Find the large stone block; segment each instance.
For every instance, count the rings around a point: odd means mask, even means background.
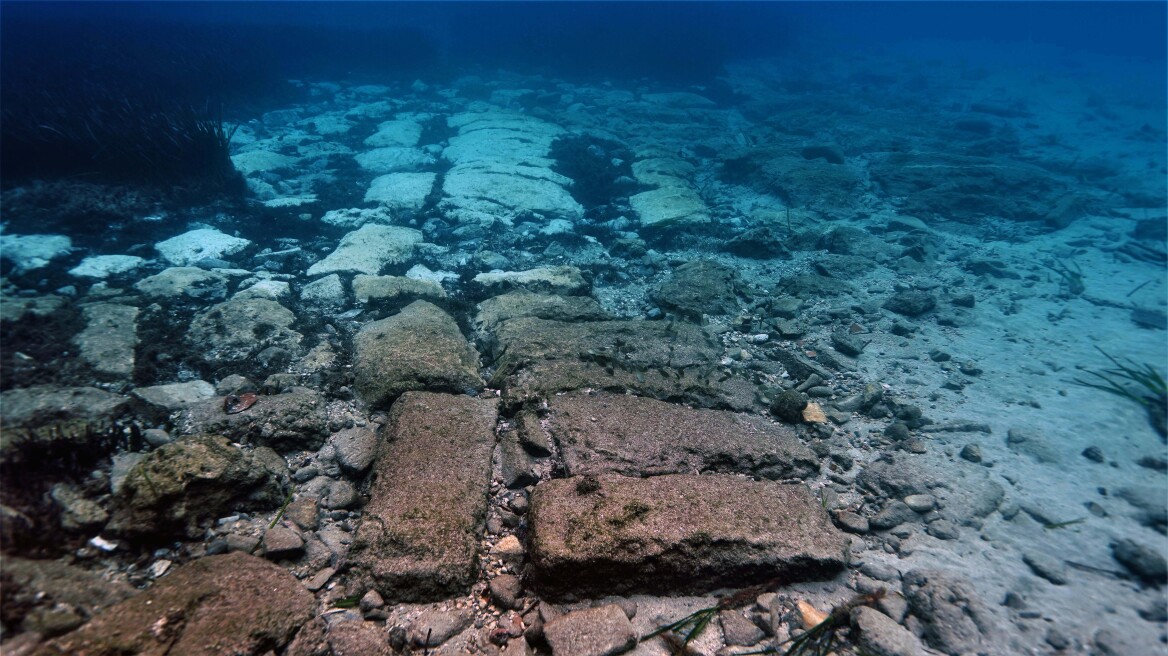
[[[490,353],[497,364],[491,386],[503,387],[507,404],[518,404],[564,391],[589,388],[620,392],[630,391],[639,395],[709,407],[727,407],[738,410],[754,409],[757,403],[756,392],[751,381],[725,373],[719,363],[723,347],[699,326],[685,322],[628,320],[575,323],[524,317],[502,322],[494,332]]]
[[[541,484],[534,491],[529,515],[531,580],[538,593],[550,598],[620,594],[693,594],[726,587],[744,587],[775,581],[786,583],[831,577],[846,565],[847,537],[833,526],[824,509],[804,486],[752,480],[732,475],[668,475],[644,479],[605,475],[552,480]]]
[[[547,434],[559,445],[568,475],[611,473],[634,476],[697,472],[742,473],[773,480],[810,477],[819,471],[818,458],[800,441],[791,427],[774,423],[764,417],[715,410],[695,409],[646,398],[609,394],[569,393],[548,398],[547,420],[541,423],[527,422],[523,425],[534,430],[546,425]]]
[[[183,566],[141,594],[113,606],[77,630],[43,646],[36,654],[152,654],[195,655],[272,653],[290,642],[298,628],[313,617],[315,602],[312,595],[287,570],[258,558],[240,553],[201,558]]]
[[[453,318],[437,306],[424,301],[415,301],[394,316],[365,325],[356,335],[354,373],[356,390],[365,401],[373,405],[387,405],[404,392],[414,390],[463,392],[481,389],[482,381],[478,374],[479,354],[466,340]]]
[[[363,520],[355,535],[348,559],[356,579],[377,590],[385,599],[397,601],[431,601],[464,593],[476,579],[478,542],[487,507],[497,407],[496,401],[433,393],[412,392],[402,395],[391,408],[387,439],[382,441],[374,467],[376,474]]]

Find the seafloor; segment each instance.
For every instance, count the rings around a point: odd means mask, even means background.
[[[836,654],[1149,654],[1165,652],[1168,501],[1163,417],[1166,310],[1165,104],[1139,64],[997,47],[954,63],[923,52],[734,64],[709,88],[571,80],[504,72],[404,85],[294,80],[304,100],[239,120],[232,159],[250,187],[247,205],[144,209],[134,197],[73,179],[6,191],[3,244],[3,653],[560,654],[783,653],[803,639],[837,637]],[[711,606],[704,629],[655,630]],[[98,225],[45,221],[66,205]]]

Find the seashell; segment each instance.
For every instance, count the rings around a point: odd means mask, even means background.
[[[225,397],[224,402],[224,410],[226,414],[236,414],[245,411],[258,401],[258,395],[249,392],[241,394],[230,394]]]
[[[828,618],[827,614],[820,611],[809,603],[803,600],[799,600],[796,605],[800,615],[802,624],[804,629],[810,629],[820,624]]]

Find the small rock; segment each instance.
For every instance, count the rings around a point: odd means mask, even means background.
[[[778,394],[772,402],[770,408],[772,413],[781,420],[792,424],[803,423],[803,410],[807,407],[808,401],[804,395],[794,390],[785,390]]]
[[[764,632],[740,611],[736,610],[727,610],[719,613],[719,618],[723,632],[725,643],[731,645],[749,646],[758,643],[765,636]]]
[[[372,610],[382,608],[385,604],[384,600],[380,594],[374,589],[369,589],[362,597],[359,603],[359,606],[362,611],[367,613]]]
[[[500,574],[490,581],[489,586],[491,597],[497,605],[509,609],[518,609],[522,607],[522,602],[520,598],[522,594],[522,585],[519,578],[510,574]]]
[[[1033,573],[1057,585],[1065,585],[1067,581],[1065,567],[1061,561],[1047,554],[1035,551],[1028,551],[1023,554],[1023,560]]]
[[[544,626],[544,635],[554,654],[562,654],[574,656],[611,656],[628,650],[636,644],[636,633],[621,607],[615,604],[571,612],[550,621]]]
[[[869,520],[870,526],[876,530],[888,530],[906,522],[912,521],[917,518],[917,514],[906,504],[901,501],[897,500],[891,502]]]
[[[155,428],[150,428],[142,432],[143,438],[147,443],[153,447],[160,447],[165,445],[171,443],[174,439],[167,431]]]
[[[891,618],[877,610],[866,606],[860,606],[853,610],[851,616],[852,625],[860,632],[856,642],[865,652],[882,656],[916,656],[923,653],[922,646],[914,635]]]
[[[501,539],[491,550],[491,554],[508,562],[516,564],[522,561],[525,553],[523,546],[519,540],[512,534]]]
[[[296,524],[301,530],[314,531],[319,527],[319,517],[318,500],[315,498],[300,498],[290,503],[285,510],[284,518],[289,520]]]
[[[1168,562],[1163,555],[1155,550],[1129,539],[1125,538],[1116,541],[1111,545],[1113,557],[1145,582],[1157,585],[1161,585],[1168,581]]]
[[[968,444],[960,451],[960,456],[969,462],[978,463],[982,462],[982,455],[980,447],[975,444]]]
[[[908,495],[903,499],[904,503],[915,512],[923,514],[932,510],[936,507],[936,500],[932,495],[924,494]]]
[[[285,526],[278,525],[268,530],[263,537],[264,555],[270,559],[294,558],[300,556],[304,550],[304,540],[296,530]]]
[[[304,582],[305,587],[309,590],[314,592],[319,590],[324,587],[336,572],[336,568],[326,567]]]
[[[849,511],[841,511],[835,514],[835,523],[842,529],[851,533],[863,534],[869,532],[870,526],[867,519],[856,513]]]
[[[337,432],[329,438],[329,442],[334,446],[336,460],[347,474],[357,476],[363,474],[370,466],[376,454],[378,440],[376,432],[365,427],[354,427]]]
[[[438,608],[427,608],[407,626],[407,641],[415,647],[434,647],[440,645],[469,626],[473,619],[471,611],[467,609],[458,609],[442,610]]]
[[[1096,446],[1090,446],[1082,451],[1081,455],[1089,460],[1098,463],[1103,463],[1105,460],[1102,450]]]
[[[260,542],[260,538],[232,533],[225,536],[226,551],[233,552],[254,553]]]
[[[896,293],[884,303],[883,307],[895,313],[910,317],[915,317],[923,314],[933,309],[936,304],[936,299],[927,292],[916,290],[905,290]]]
[[[332,482],[329,488],[329,492],[324,504],[326,508],[333,509],[346,509],[352,507],[357,503],[358,497],[357,493],[352,484],[345,480],[338,480]]]
[[[929,535],[942,540],[955,540],[960,536],[960,532],[957,526],[953,523],[947,520],[939,520],[929,524],[926,531]]]

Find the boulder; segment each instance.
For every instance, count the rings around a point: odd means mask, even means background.
[[[134,288],[148,297],[173,300],[179,297],[208,301],[216,301],[224,299],[226,295],[228,278],[224,274],[195,267],[171,267],[159,273],[145,278],[135,283]]]
[[[139,312],[138,308],[117,303],[93,303],[81,308],[87,326],[73,338],[73,343],[77,346],[79,358],[90,366],[99,377],[115,380],[126,380],[133,374],[135,359],[135,349],[138,344],[136,320]]]
[[[542,294],[525,291],[513,291],[481,301],[478,306],[478,311],[475,317],[475,327],[480,330],[490,331],[507,319],[530,317],[568,322],[600,321],[612,318],[595,299],[589,296],[565,296],[554,294]]]
[[[327,404],[319,392],[304,387],[293,387],[286,392],[272,395],[259,395],[255,403],[241,413],[226,414],[224,397],[217,396],[187,404],[174,420],[175,432],[184,435],[207,433],[221,434],[237,442],[271,447],[281,451],[300,449],[314,450],[319,448],[330,433],[328,426]]]
[[[203,435],[189,437],[164,446],[151,453],[131,470],[114,501],[114,508],[107,530],[143,542],[163,542],[175,537],[198,537],[202,535],[204,523],[226,514],[237,505],[264,508],[277,507],[283,498],[287,477],[286,468],[281,472],[282,459],[268,448],[244,451],[222,436]]]
[[[238,297],[212,306],[194,316],[186,335],[187,342],[211,367],[218,367],[263,364],[254,362],[256,354],[272,347],[292,352],[299,349],[303,336],[291,328],[295,320],[295,315],[276,301],[260,298]]]
[[[410,228],[372,224],[365,224],[356,230],[345,235],[341,240],[336,249],[325,258],[309,267],[307,274],[313,277],[337,272],[360,273],[371,275],[378,275],[384,267],[405,262],[410,258],[416,245],[422,241],[422,232]]]
[[[225,259],[245,249],[252,244],[249,240],[228,235],[213,229],[196,229],[155,244],[155,248],[164,259],[173,265],[181,267],[190,266],[207,259]]]

